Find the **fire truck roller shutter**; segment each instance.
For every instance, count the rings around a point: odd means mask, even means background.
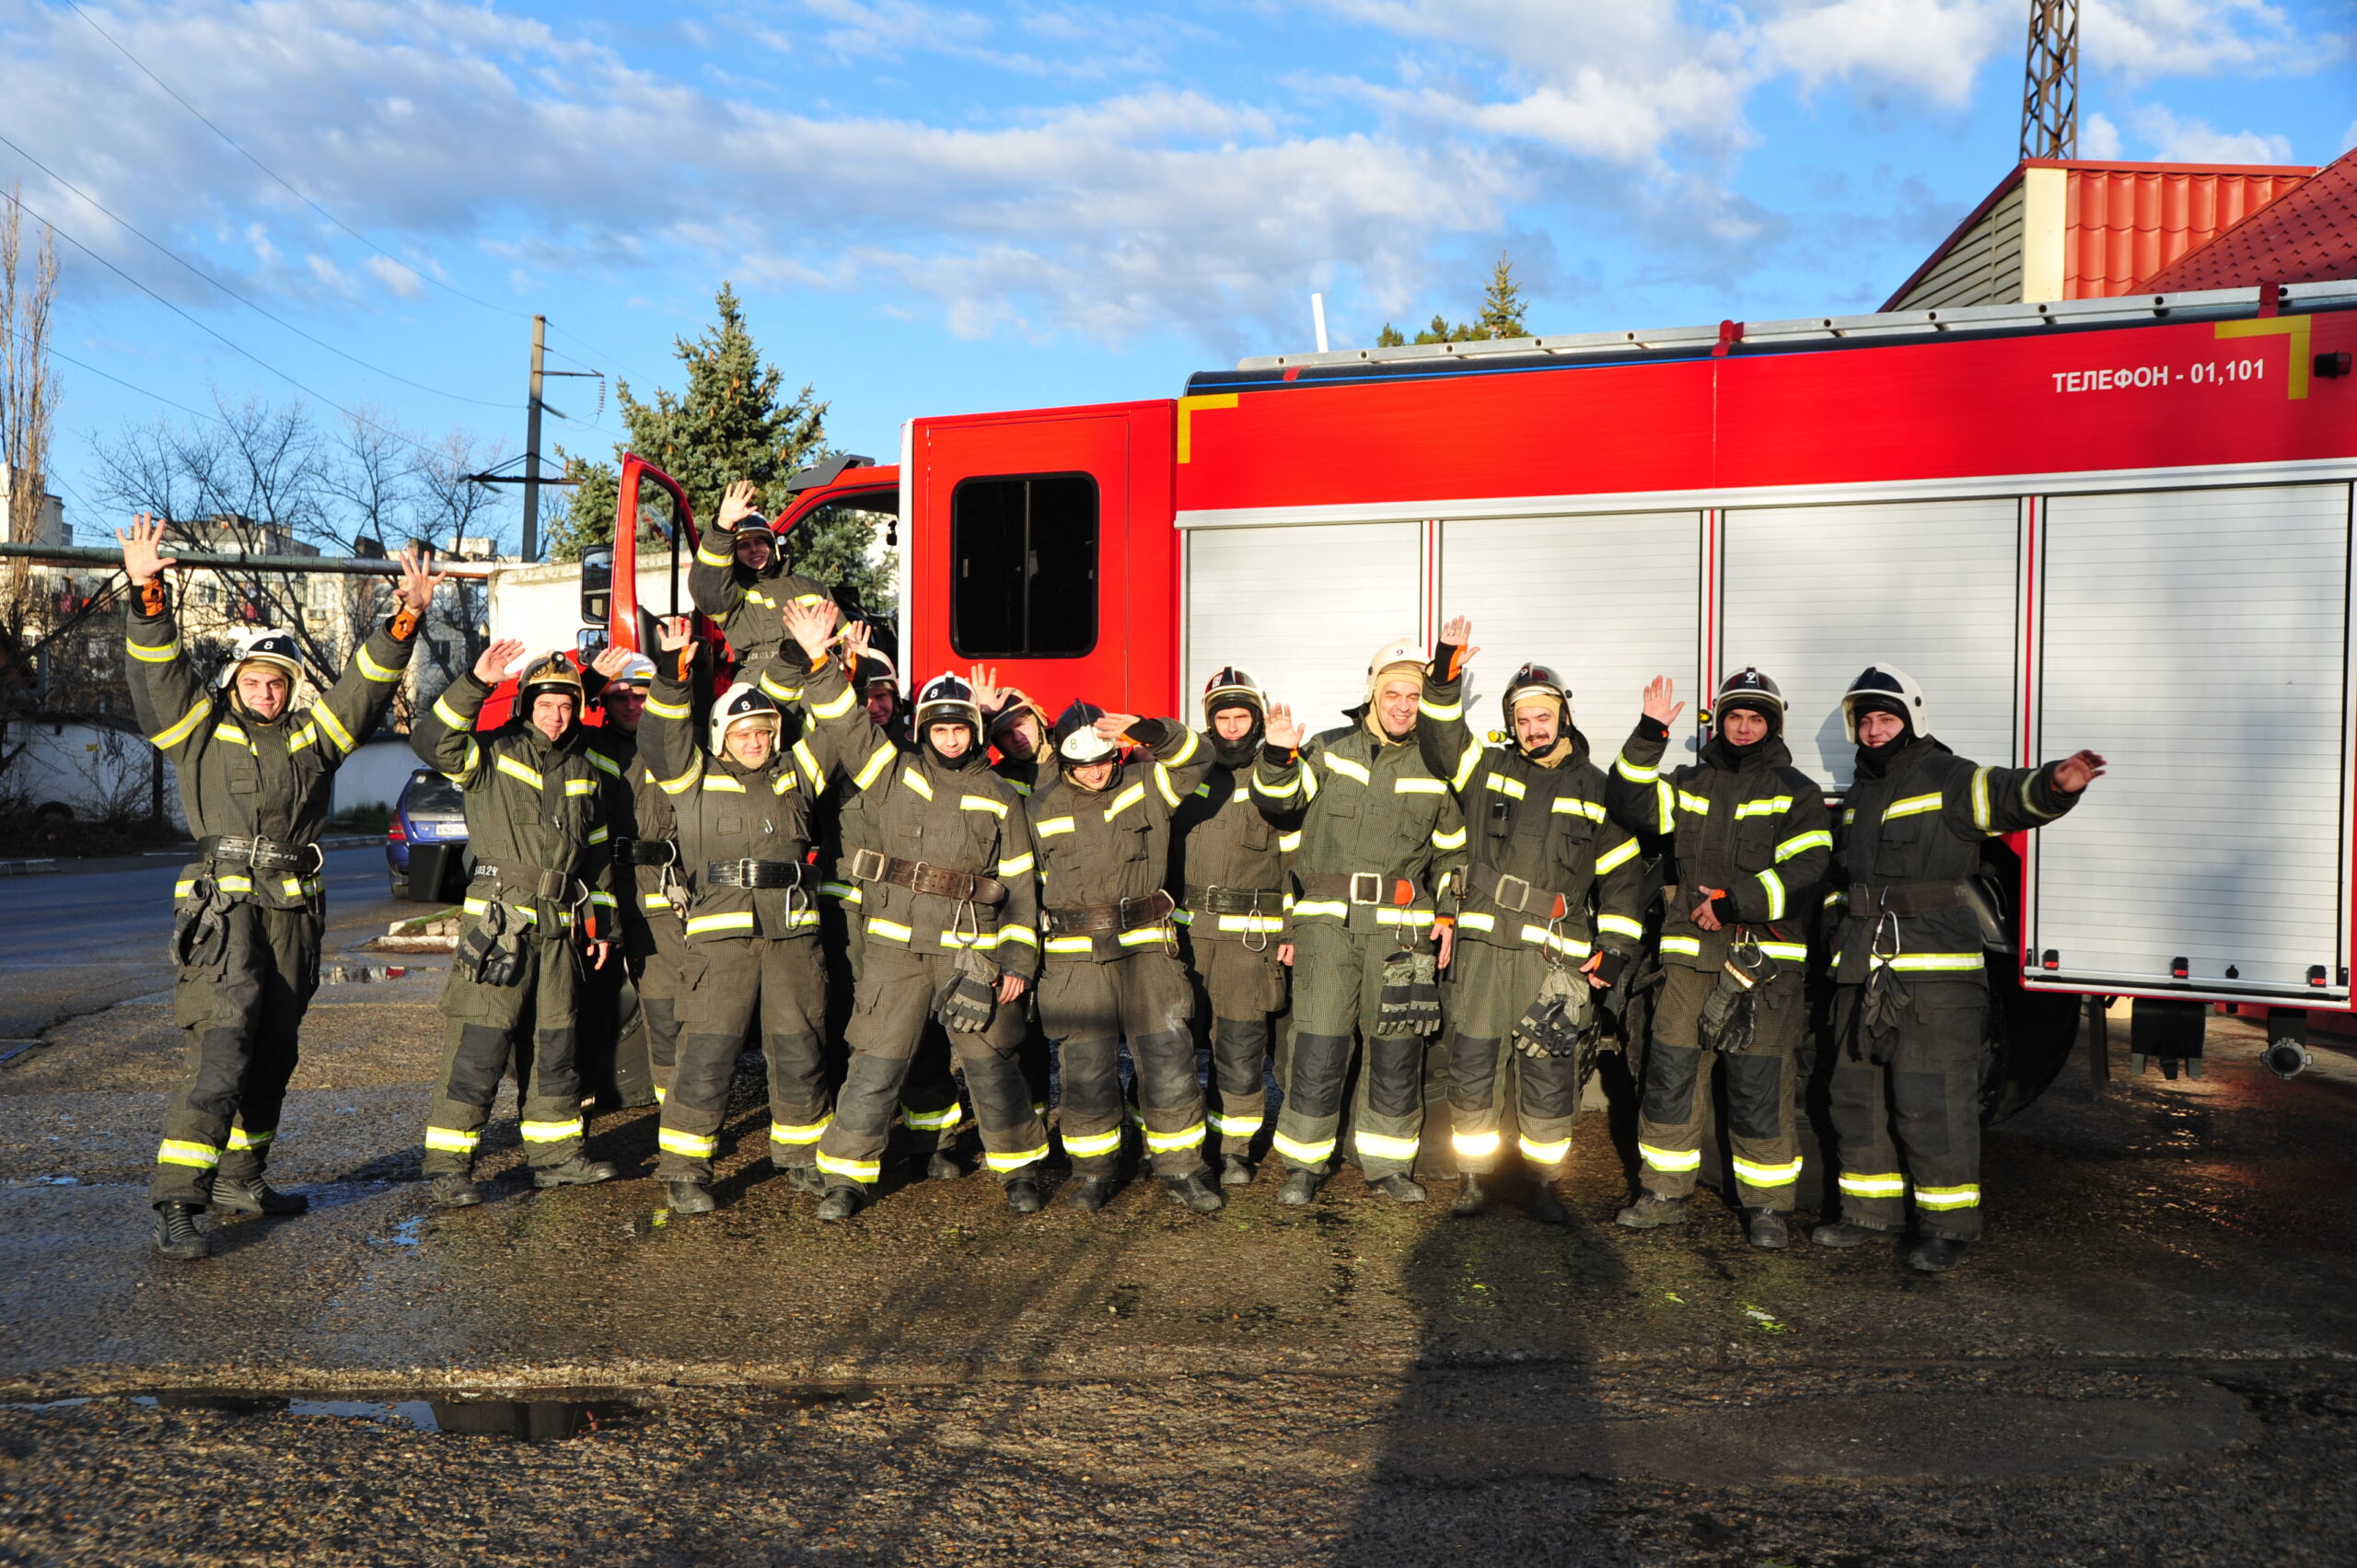
[[[2198,991],[2319,1004],[2345,998],[2349,678],[2347,637],[2351,487],[2331,484],[2151,492],[2052,498],[2045,506],[2039,756],[2088,747],[2106,755],[2111,770],[2067,819],[2035,837],[2030,948],[2060,958],[2030,983],[2168,987],[2178,957]]]
[[[1779,681],[1790,703],[1786,738],[1796,765],[1833,790],[1847,787],[1854,755],[1840,717],[1839,701],[1859,668],[1871,662],[1891,663],[1913,675],[1927,693],[1933,735],[1958,754],[1984,763],[2012,764],[2017,745],[2018,599],[2021,503],[2004,499],[1729,510],[1724,519],[1721,660],[1728,670],[1754,665]]]
[[[1498,682],[1525,660],[1539,660],[1561,671],[1573,687],[1574,720],[1607,767],[1641,714],[1643,689],[1655,675],[1670,674],[1682,695],[1699,691],[1701,516],[1687,511],[1445,522],[1442,528],[1439,614],[1470,616],[1484,654],[1475,666],[1466,712],[1477,734],[1497,726]],[[1682,719],[1676,762],[1685,761],[1693,726]]]
[[[1419,521],[1190,529],[1187,539],[1185,690],[1197,692],[1211,674],[1230,662],[1250,668],[1272,701],[1290,703],[1304,728],[1312,734],[1344,724],[1341,713],[1363,701],[1369,655],[1391,637],[1418,634],[1422,585],[1422,526]]]

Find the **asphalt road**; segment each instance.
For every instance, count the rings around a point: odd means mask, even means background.
[[[595,1120],[590,1152],[623,1163],[626,1180],[536,1195],[503,1106],[482,1159],[493,1201],[455,1214],[430,1210],[416,1172],[440,1026],[432,973],[389,982],[327,987],[313,1012],[273,1174],[314,1201],[304,1219],[221,1223],[212,1260],[168,1266],[145,1255],[143,1186],[180,1047],[165,1008],[143,1003],[74,1021],[0,1075],[0,1563],[924,1563],[1450,1564],[1477,1561],[1861,1568],[1888,1564],[2348,1564],[2357,1524],[2357,1061],[2331,1051],[2299,1082],[2268,1076],[2247,1025],[2213,1020],[2205,1080],[2129,1079],[2121,1018],[2109,1098],[2094,1101],[2083,1066],[1987,1140],[1990,1235],[1954,1275],[1912,1275],[1887,1247],[1759,1252],[1711,1198],[1687,1228],[1637,1235],[1612,1225],[1632,1155],[1625,1120],[1582,1118],[1564,1228],[1538,1226],[1512,1202],[1475,1221],[1451,1220],[1445,1177],[1423,1206],[1391,1204],[1344,1171],[1306,1211],[1279,1207],[1270,1176],[1201,1219],[1135,1181],[1101,1214],[1009,1214],[987,1178],[895,1186],[851,1225],[826,1228],[770,1168],[757,1074],[741,1072],[723,1142],[720,1213],[683,1221],[652,1181],[653,1117],[620,1111]]]
[[[172,886],[184,860],[159,854],[137,867],[0,877],[0,1041],[35,1038],[60,1020],[169,988],[172,971],[163,956],[170,930]],[[389,899],[383,850],[372,846],[327,852],[328,950],[335,953],[365,935],[380,935],[388,923],[424,910]]]

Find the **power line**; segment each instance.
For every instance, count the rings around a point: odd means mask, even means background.
[[[192,105],[103,28],[75,0],[65,1],[88,26],[143,74],[235,151],[322,218],[377,254],[453,296],[487,309],[525,319],[532,314],[482,299],[423,270],[385,250],[316,202],[238,142],[234,137]],[[621,365],[619,358],[562,328],[553,329],[610,361]]]
[[[188,261],[104,205],[1,133],[0,145],[6,145],[42,173],[185,270],[289,331],[366,370],[424,392],[458,401],[506,411],[520,407],[448,391],[412,379],[354,355],[289,322]]]
[[[195,409],[66,354],[52,346],[44,350],[48,355],[196,418],[218,424],[224,424],[217,413],[210,413]]]

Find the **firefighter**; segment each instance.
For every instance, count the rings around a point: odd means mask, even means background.
[[[930,1018],[946,1026],[974,1104],[988,1167],[1001,1180],[1009,1208],[1028,1214],[1042,1206],[1039,1165],[1047,1153],[1047,1133],[1016,1058],[1025,1029],[1019,1000],[1038,970],[1036,864],[1022,800],[986,766],[981,715],[970,685],[945,672],[920,692],[914,715],[916,749],[904,754],[876,725],[828,654],[827,607],[794,607],[784,613],[802,656],[806,710],[831,741],[859,798],[861,845],[836,867],[856,893],[863,936],[858,989],[848,1033],[851,1061],[817,1156],[828,1190],[818,1214],[835,1222],[855,1214],[878,1179],[896,1103]]]
[[[826,589],[814,579],[787,571],[772,526],[754,509],[758,488],[751,481],[737,481],[724,494],[714,528],[699,540],[690,575],[690,592],[696,609],[716,624],[728,642],[740,673],[758,670],[781,652],[783,608],[795,602],[809,606],[830,601]],[[793,698],[773,690],[770,695],[784,704]],[[797,665],[789,657],[784,665],[790,671]]]
[[[1038,999],[1040,1026],[1058,1047],[1062,1092],[1059,1130],[1076,1179],[1070,1202],[1086,1212],[1102,1208],[1114,1188],[1123,1135],[1123,1100],[1118,1061],[1125,1040],[1135,1068],[1139,1116],[1153,1167],[1174,1201],[1198,1214],[1219,1211],[1225,1201],[1205,1177],[1203,1102],[1191,1029],[1191,992],[1176,954],[1175,902],[1163,885],[1167,873],[1172,817],[1195,777],[1173,772],[1200,751],[1194,734],[1174,722],[1109,716],[1093,705],[1076,701],[1058,718],[1051,736],[1057,769],[1028,798],[1039,864],[1043,970]],[[1154,755],[1125,763],[1120,744],[1124,738],[1147,745]]]
[[[1660,949],[1665,976],[1643,1069],[1639,1132],[1640,1193],[1616,1218],[1638,1230],[1686,1222],[1713,1112],[1712,1070],[1714,1060],[1724,1083],[1735,1197],[1746,1213],[1748,1240],[1762,1249],[1785,1248],[1802,1163],[1796,1124],[1796,1058],[1806,1027],[1807,923],[1824,880],[1832,845],[1821,791],[1793,761],[1782,736],[1786,705],[1774,680],[1748,667],[1723,681],[1712,713],[1713,730],[1695,762],[1662,768],[1671,723],[1683,709],[1667,677],[1647,686],[1642,716],[1614,764],[1609,804],[1624,826],[1668,838],[1673,859]]]
[[[179,966],[173,1012],[189,1040],[185,1072],[168,1106],[150,1192],[155,1252],[179,1261],[207,1256],[211,1239],[193,1221],[205,1209],[274,1216],[304,1213],[308,1199],[273,1189],[264,1175],[297,1052],[300,1024],[317,984],[323,919],[320,833],[331,808],[333,778],[342,762],[379,726],[398,690],[437,582],[414,552],[404,552],[392,617],[369,632],[343,677],[313,705],[295,704],[302,667],[293,636],[261,628],[238,635],[216,691],[207,690],[185,653],[162,574],[177,563],[161,552],[166,525],[142,513],[119,538],[131,589],[125,640],[131,694],[140,727],[176,767],[185,818],[197,841],[197,858],[179,877],[172,947]]]
[[[1500,700],[1508,744],[1486,747],[1470,734],[1463,717],[1463,682],[1473,654],[1469,620],[1450,621],[1424,679],[1417,736],[1426,767],[1447,777],[1470,834],[1457,923],[1448,1092],[1454,1155],[1464,1181],[1451,1214],[1470,1218],[1490,1206],[1483,1180],[1498,1168],[1502,1075],[1513,1075],[1519,1155],[1536,1176],[1530,1213],[1542,1223],[1563,1224],[1569,1216],[1554,1188],[1564,1169],[1598,1030],[1601,993],[1617,981],[1640,939],[1638,842],[1605,813],[1606,779],[1573,721],[1570,686],[1546,666],[1526,663],[1511,677]]]
[[[1207,1120],[1219,1143],[1221,1184],[1246,1185],[1255,1178],[1250,1150],[1266,1120],[1266,1081],[1279,1019],[1287,1008],[1288,970],[1279,958],[1292,898],[1285,890],[1289,857],[1300,847],[1301,800],[1280,801],[1251,786],[1253,765],[1265,739],[1267,696],[1248,673],[1230,666],[1212,675],[1201,697],[1206,729],[1197,738],[1208,763],[1203,780],[1185,794],[1173,823],[1171,886],[1178,890],[1182,953],[1205,1001],[1217,1103]]]
[[[1451,958],[1455,931],[1436,900],[1442,882],[1462,863],[1468,834],[1447,782],[1424,764],[1415,733],[1427,656],[1411,639],[1385,644],[1369,664],[1364,701],[1347,714],[1353,723],[1306,739],[1286,704],[1271,705],[1253,787],[1281,802],[1302,801],[1305,814],[1288,947],[1295,976],[1294,1037],[1274,1147],[1289,1169],[1279,1201],[1300,1205],[1311,1201],[1335,1148],[1354,1040],[1363,1040],[1365,1058],[1355,1114],[1354,1151],[1368,1183],[1397,1202],[1422,1202],[1425,1192],[1411,1177],[1422,1133],[1423,1046],[1441,1023],[1436,971]]]
[[[1827,906],[1841,914],[1835,951],[1834,1056],[1829,1100],[1840,1154],[1840,1220],[1817,1226],[1811,1238],[1825,1247],[1850,1247],[1902,1228],[1911,1183],[1918,1237],[1905,1256],[1911,1268],[1933,1273],[1955,1268],[1980,1232],[1980,1113],[1985,1016],[1989,1001],[1977,875],[1983,843],[1997,836],[2042,827],[2073,807],[2107,764],[2087,749],[2034,769],[1981,768],[1956,757],[1928,733],[1923,692],[1907,674],[1888,665],[1870,665],[1841,700],[1845,731],[1857,747],[1855,773],[1843,803]]]
[[[988,741],[997,753],[993,769],[1020,793],[1028,797],[1036,786],[1040,770],[1040,757],[1052,726],[1043,708],[1018,689],[996,687],[995,671],[976,664],[969,677],[985,711]]]
[[[672,1210],[686,1215],[711,1212],[709,1183],[740,1040],[755,1027],[766,1056],[771,1100],[770,1155],[797,1191],[820,1193],[815,1151],[829,1117],[824,1053],[825,970],[818,942],[817,877],[810,866],[812,802],[833,771],[819,754],[832,744],[823,733],[784,745],[784,714],[758,685],[739,679],[714,703],[703,744],[697,742],[691,685],[693,648],[689,620],[665,621],[658,641],[667,659],[646,704],[645,746],[649,766],[675,811],[688,979],[679,1059],[661,1116],[658,1178],[668,1184]]]
[[[610,962],[618,921],[610,829],[603,817],[602,772],[588,761],[580,717],[585,683],[562,654],[548,654],[522,668],[513,716],[488,734],[473,734],[475,720],[504,672],[520,666],[526,645],[505,638],[493,645],[415,721],[411,740],[418,756],[460,786],[474,866],[463,904],[466,918],[441,1005],[449,1022],[442,1068],[424,1137],[430,1202],[446,1209],[479,1205],[483,1194],[471,1176],[474,1155],[502,1074],[514,1056],[519,1065],[519,1124],[535,1187],[544,1189],[610,1180],[615,1166],[586,1157],[576,1051],[584,973]]]
[[[891,736],[900,745],[908,745],[907,718],[900,690],[896,667],[889,658],[871,646],[858,657],[853,675],[853,684],[875,726]]]
[[[578,1055],[585,1096],[609,1107],[639,1108],[658,1103],[668,1086],[677,1046],[677,970],[680,943],[678,915],[665,891],[665,869],[676,856],[670,807],[640,760],[638,732],[655,667],[644,655],[611,645],[597,655],[583,679],[603,722],[585,731],[585,756],[602,773],[601,796],[617,874],[621,962],[588,973]]]

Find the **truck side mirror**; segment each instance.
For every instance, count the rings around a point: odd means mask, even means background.
[[[613,554],[611,547],[600,546],[586,550],[580,559],[580,614],[584,625],[604,629],[610,621],[611,598]]]

